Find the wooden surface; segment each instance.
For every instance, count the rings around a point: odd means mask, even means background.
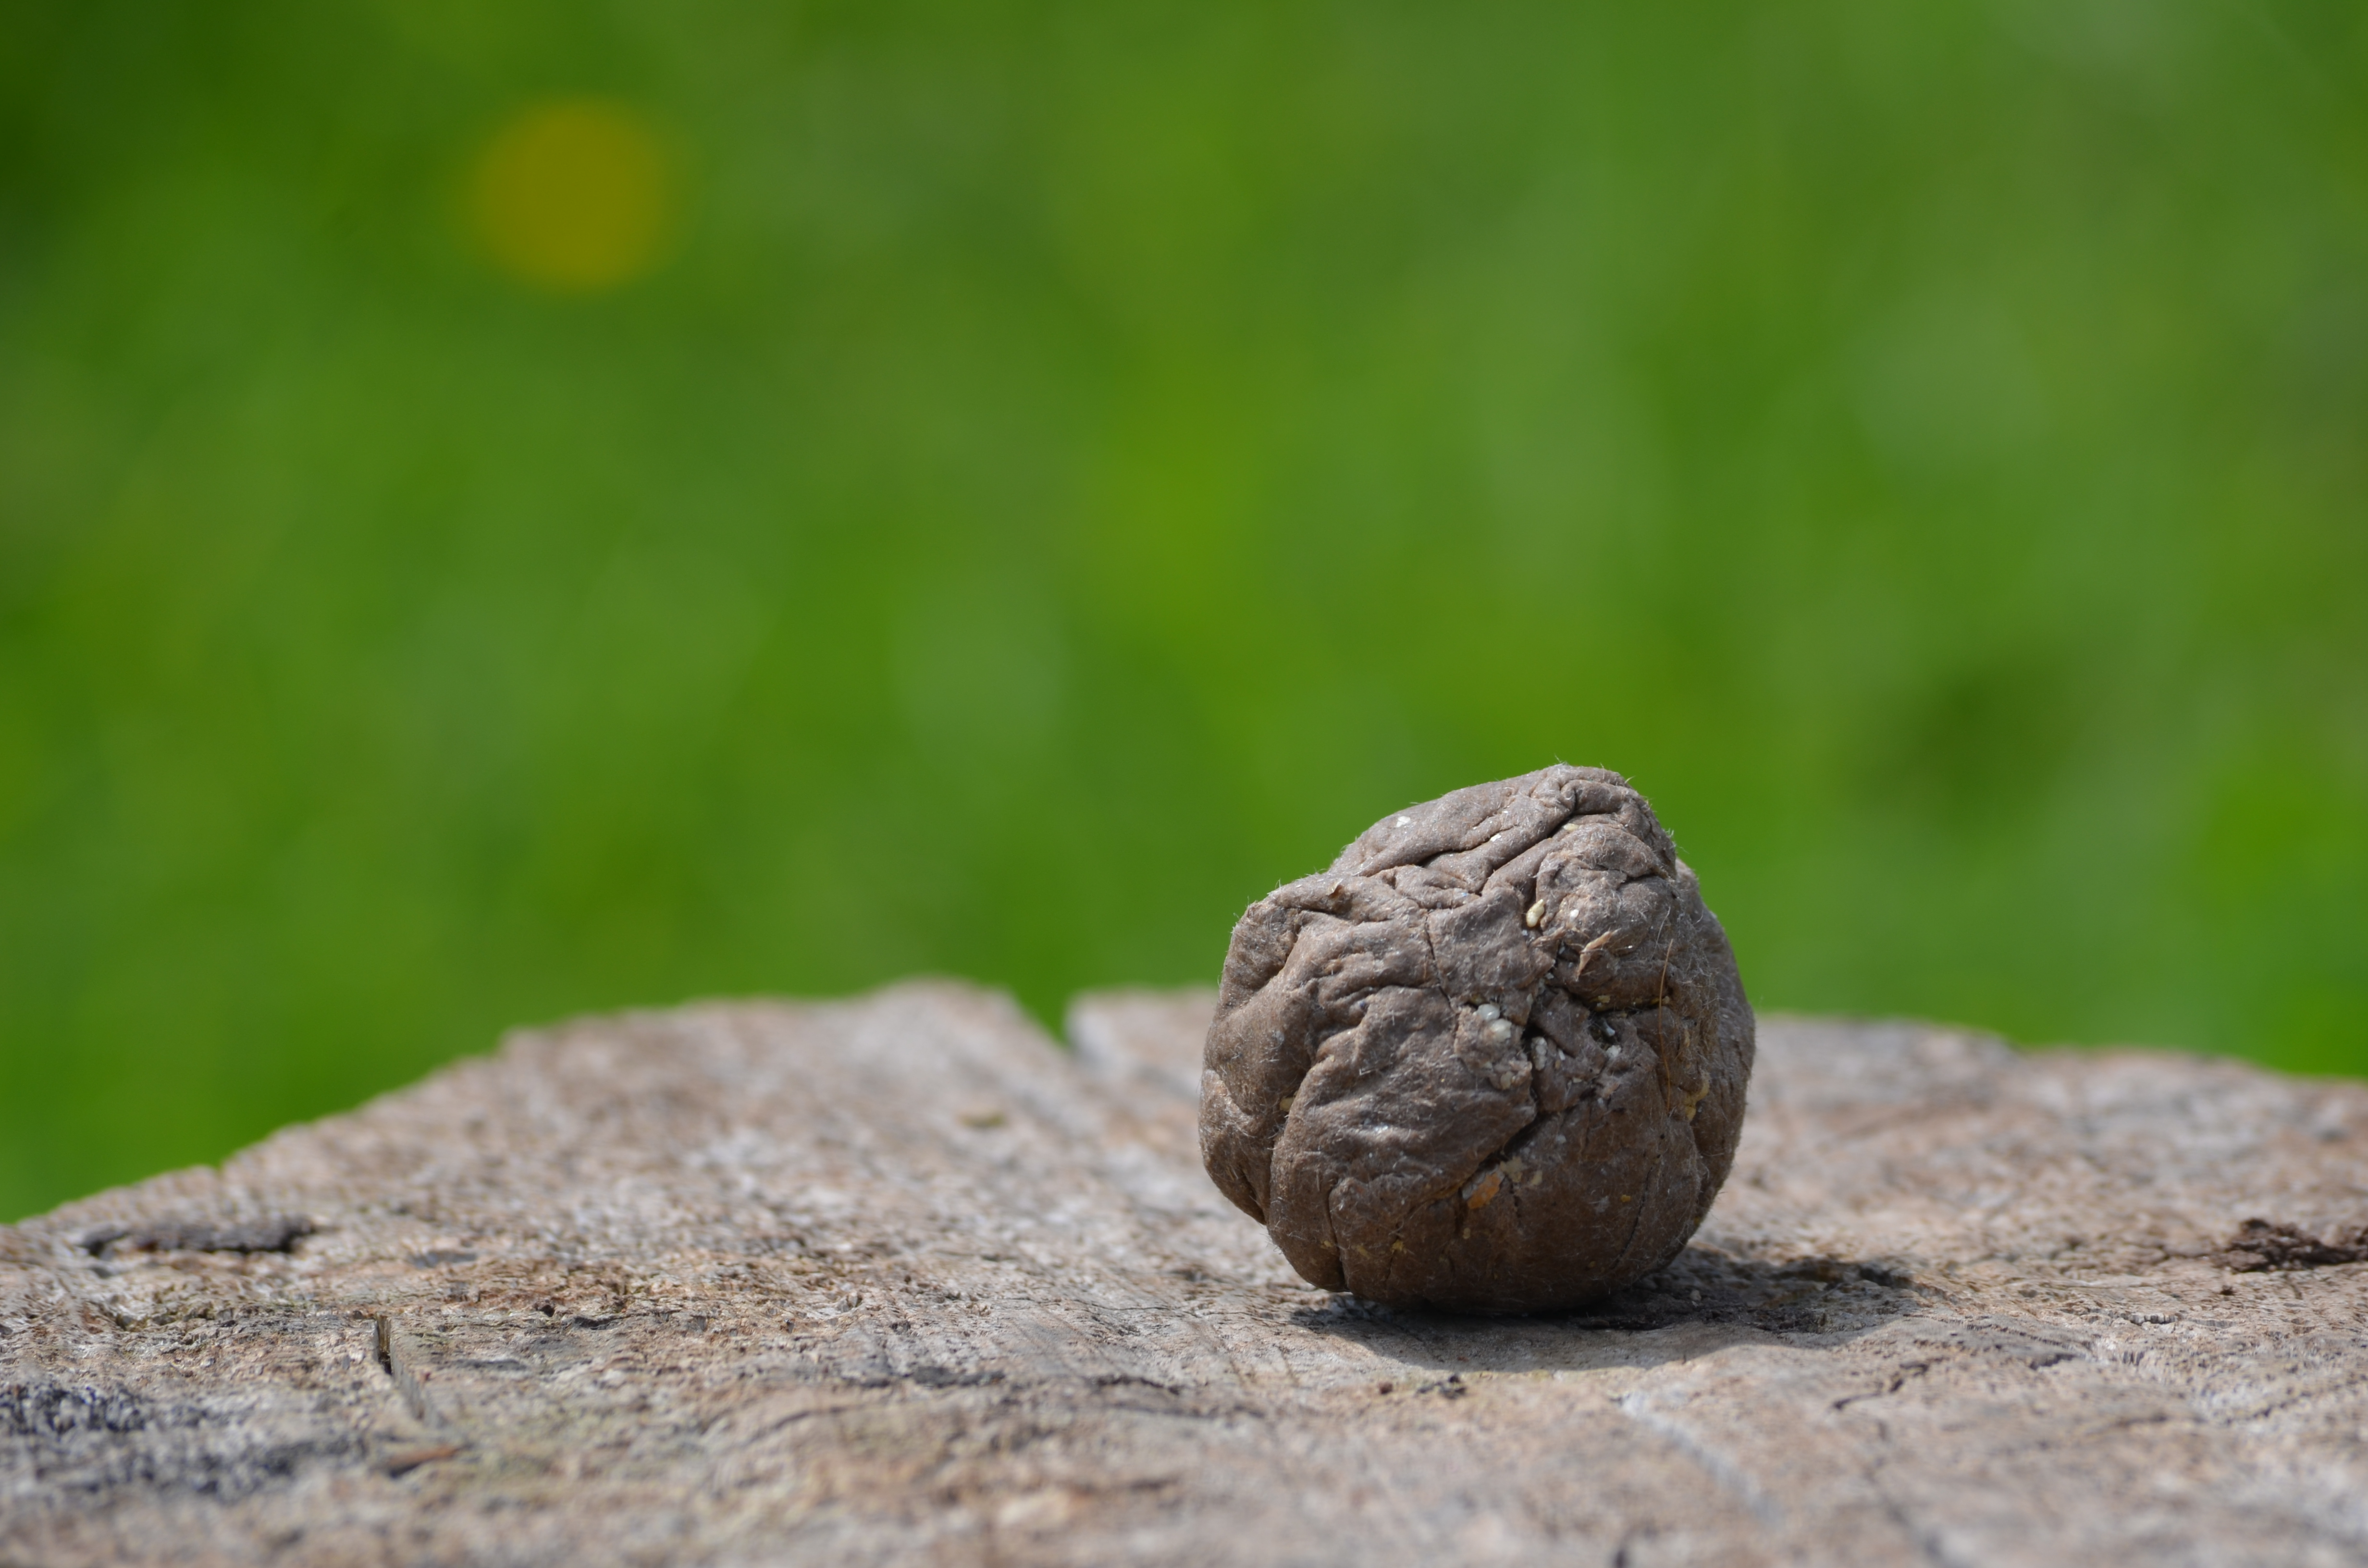
[[[1738,1168],[1696,1244],[1647,1285],[1577,1318],[1491,1321],[1385,1312],[1304,1286],[1197,1168],[1191,1094],[1206,996],[1089,997],[1072,1015],[1073,1057],[993,994],[915,983],[848,1004],[711,1006],[534,1032],[349,1116],[285,1131],[227,1163],[103,1195],[0,1233],[0,1563],[1517,1562],[2328,1563],[2368,1562],[2368,1268],[2352,1244],[2368,1212],[2368,1092],[2157,1053],[2032,1055],[1940,1030],[1766,1018]]]

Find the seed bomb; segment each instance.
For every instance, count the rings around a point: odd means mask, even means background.
[[[1634,1282],[1673,1259],[1706,1214],[1733,1162],[1754,1051],[1754,1022],[1726,937],[1646,801],[1616,772],[1559,765],[1520,777],[1471,787],[1386,817],[1350,844],[1326,872],[1287,884],[1251,906],[1234,929],[1204,1061],[1200,1134],[1205,1168],[1227,1198],[1265,1225],[1293,1267],[1310,1282],[1388,1304],[1496,1312],[1566,1309]]]

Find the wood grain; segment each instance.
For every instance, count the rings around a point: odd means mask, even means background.
[[[2280,1256],[2340,1258],[2368,1213],[2368,1090],[2157,1052],[2015,1054],[1975,1036],[1909,1026],[1767,1018],[1737,1171],[1695,1245],[1647,1284],[1573,1317],[1500,1321],[1386,1312],[1304,1286],[1197,1168],[1192,1096],[1205,994],[1089,996],[1073,1009],[1065,1053],[1001,997],[949,983],[911,983],[848,1003],[715,1005],[536,1030],[351,1115],[287,1131],[213,1169],[176,1173],[0,1231],[0,1562],[615,1563],[889,1562],[2342,1563],[2368,1562],[2368,1263],[2276,1269],[2227,1245],[2255,1218],[2329,1244]]]

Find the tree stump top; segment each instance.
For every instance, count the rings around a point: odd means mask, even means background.
[[[1508,1562],[2368,1562],[2368,1090],[2155,1051],[2017,1054],[1979,1036],[1920,1027],[1766,1017],[1737,1170],[1694,1245],[1646,1284],[1572,1317],[1488,1320],[1387,1312],[1304,1286],[1198,1169],[1193,1104],[1207,994],[1123,994],[1081,999],[1065,1053],[998,995],[926,982],[838,1004],[718,1004],[535,1030],[352,1114],[286,1131],[225,1162],[105,1194],[0,1232],[0,1563]]]

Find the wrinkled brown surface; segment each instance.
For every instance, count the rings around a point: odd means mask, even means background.
[[[1304,1278],[1387,1304],[1513,1312],[1569,1308],[1634,1282],[1674,1258],[1708,1211],[1735,1154],[1753,1056],[1753,1023],[1726,937],[1647,802],[1614,772],[1563,765],[1458,791],[1387,817],[1349,845],[1326,871],[1284,886],[1249,907],[1234,932],[1206,1052],[1201,1130],[1204,1165],[1222,1191],[1267,1229]]]
[[[711,1006],[540,1030],[348,1116],[283,1132],[212,1170],[176,1173],[0,1231],[0,1564],[364,1565],[909,1564],[1717,1565],[2340,1565],[2368,1561],[2368,1263],[2323,1265],[2289,1239],[2276,1270],[2232,1272],[2223,1255],[2271,1235],[2341,1244],[2368,1221],[2368,1091],[2151,1051],[2031,1055],[1950,1030],[1767,1017],[1736,1172],[1694,1244],[1662,1273],[1576,1317],[1458,1317],[1378,1308],[1305,1286],[1197,1168],[1192,1087],[1212,1006],[1207,994],[1086,998],[1071,1013],[1072,1056],[997,996],[931,983],[840,1004]]]

